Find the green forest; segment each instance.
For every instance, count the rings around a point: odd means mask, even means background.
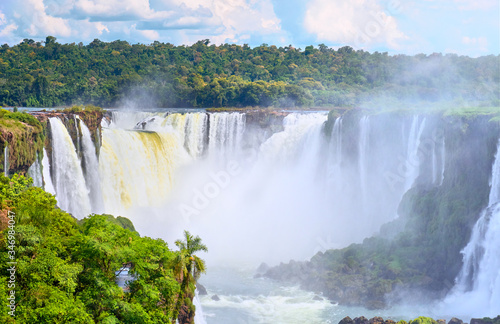
[[[92,215],[79,221],[57,207],[55,197],[39,188],[32,186],[32,179],[16,174],[10,179],[0,174],[0,296],[4,310],[0,315],[1,323],[175,323],[177,318],[182,323],[190,323],[194,317],[195,307],[192,303],[195,287],[195,281],[205,269],[204,261],[193,254],[199,251],[208,251],[199,238],[185,232],[183,240],[176,241],[177,251],[171,250],[163,240],[139,236],[129,219],[107,215]],[[126,265],[130,268],[129,272],[135,279],[122,288],[116,282],[117,275]]]
[[[13,47],[5,44],[0,47],[0,106],[49,107],[71,106],[77,104],[93,104],[107,108],[130,105],[142,107],[318,107],[325,106],[350,107],[362,105],[367,102],[381,105],[420,102],[428,103],[449,102],[456,106],[464,105],[499,106],[500,55],[492,55],[476,58],[451,54],[390,55],[377,52],[371,53],[346,46],[336,49],[324,45],[308,46],[304,50],[291,46],[281,47],[265,44],[254,48],[234,44],[212,45],[209,40],[201,40],[190,46],[157,42],[148,45],[133,44],[123,41],[103,42],[97,39],[89,44],[60,44],[55,37],[49,35],[43,43],[28,38]]]

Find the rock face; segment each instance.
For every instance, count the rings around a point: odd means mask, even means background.
[[[208,295],[206,288],[201,284],[199,283],[197,283],[196,287],[198,291],[198,293],[200,296],[204,295]]]
[[[396,322],[390,318],[385,320],[381,317],[374,317],[369,320],[363,316],[354,318],[354,321],[348,316],[340,320],[339,324],[395,324]],[[431,318],[427,317],[419,317],[415,319],[408,322],[408,324],[435,324],[437,323],[442,324],[442,323],[446,324],[446,320],[435,320]],[[471,319],[471,324],[499,324],[493,319],[486,318],[484,319]],[[464,324],[462,320],[456,318],[452,318],[447,324]],[[402,320],[396,323],[403,324],[407,324],[407,321]],[[497,321],[500,322],[500,315]]]
[[[490,318],[484,318],[480,319],[476,318],[472,318],[470,321],[470,324],[500,324],[500,315],[492,319]]]
[[[45,137],[42,125],[35,119],[28,115],[20,113],[11,113],[5,110],[1,110],[0,115],[0,172],[11,174],[16,173],[25,174],[30,166],[34,163],[42,151]],[[7,159],[8,170],[4,170],[5,164],[5,153],[7,152]]]

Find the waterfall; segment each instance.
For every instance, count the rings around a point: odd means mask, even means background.
[[[176,113],[167,115],[161,123],[161,128],[150,128],[149,124],[146,129],[160,130],[170,127],[175,131],[183,145],[192,158],[196,158],[202,155],[204,151],[204,141],[207,128],[208,118],[206,113],[187,113],[185,114]]]
[[[500,254],[498,250],[500,246],[500,139],[492,171],[492,176],[488,207],[484,210],[473,228],[470,241],[462,251],[463,257],[463,264],[462,269],[457,277],[455,286],[445,300],[442,307],[447,309],[452,308],[459,314],[482,317],[487,316],[497,316],[500,309]]]
[[[135,131],[109,128],[102,129],[103,140],[100,152],[99,171],[102,176],[101,184],[105,209],[107,213],[122,214],[127,209],[133,206],[157,206],[163,202],[172,188],[174,171],[178,166],[189,160],[189,156],[183,148],[183,144],[175,134],[170,132]]]
[[[195,295],[193,299],[193,304],[195,307],[195,312],[194,323],[197,324],[206,324],[206,320],[205,320],[203,312],[201,303],[199,297],[198,291],[196,288],[195,293]]]
[[[368,154],[370,135],[370,120],[369,116],[363,116],[360,121],[359,126],[360,130],[359,141],[359,146],[358,148],[359,152],[358,163],[361,194],[362,204],[364,206],[366,205],[367,195],[368,195],[367,182],[367,177],[369,173],[367,170],[368,166]]]
[[[335,193],[339,193],[342,186],[342,121],[342,117],[339,117],[335,120],[331,135],[327,169],[328,167],[328,177],[327,181],[328,187],[330,191],[334,190]]]
[[[7,178],[9,175],[9,167],[10,169],[9,162],[9,151],[7,143],[4,148],[4,174]]]
[[[97,213],[102,213],[104,209],[100,184],[99,165],[95,146],[92,140],[90,131],[81,119],[75,115],[76,120],[80,123],[81,132],[82,154],[82,163],[84,172],[85,180],[89,194],[90,201],[92,208],[92,212]]]
[[[240,147],[245,129],[245,115],[240,113],[218,113],[209,115],[209,123],[210,127],[209,132],[209,150],[210,154],[215,154],[222,156],[235,153],[236,149]]]
[[[43,182],[42,167],[37,156],[34,163],[30,166],[28,170],[28,174],[33,180],[33,186],[43,188]]]
[[[48,156],[45,148],[43,148],[42,169],[42,176],[44,184],[43,189],[47,192],[52,193],[50,194],[56,195],[56,191],[55,191],[51,176],[50,169],[50,164]]]
[[[78,116],[77,115],[73,115],[74,125],[75,125],[76,139],[76,151],[78,156],[80,156],[81,152],[80,144],[81,138],[79,127],[79,122],[80,120]]]
[[[52,137],[52,157],[56,196],[57,201],[60,208],[72,214],[76,217],[80,219],[91,213],[91,207],[87,188],[81,166],[74,145],[68,132],[63,123],[56,117],[49,118]]]
[[[405,164],[406,171],[405,178],[405,182],[403,194],[410,189],[417,178],[419,174],[420,168],[419,148],[422,134],[424,129],[426,120],[425,118],[422,119],[417,115],[413,117],[411,126],[408,138],[407,152]]]

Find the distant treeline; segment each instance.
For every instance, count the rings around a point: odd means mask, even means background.
[[[390,56],[386,53],[371,53],[346,46],[336,50],[321,44],[317,47],[308,46],[303,50],[290,46],[280,47],[264,44],[254,48],[232,44],[210,45],[209,40],[199,41],[191,46],[177,46],[156,41],[149,45],[138,44],[132,45],[125,41],[103,42],[97,39],[87,45],[58,43],[55,37],[48,36],[44,43],[25,38],[20,44],[11,47],[5,44],[0,47],[0,106],[33,106],[42,107],[65,106],[82,103],[110,107],[131,103],[144,106],[167,107],[227,107],[266,106],[288,107],[299,106],[356,106],[369,99],[380,98],[406,102],[417,101],[434,102],[442,100],[467,103],[471,102],[495,106],[499,104],[500,77],[499,73],[500,55],[475,58],[450,54],[417,55],[413,56],[401,55]]]

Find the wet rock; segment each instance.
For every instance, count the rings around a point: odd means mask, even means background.
[[[313,298],[313,300],[318,301],[323,301],[323,298],[319,296],[315,295]]]
[[[266,263],[261,263],[257,269],[256,268],[256,273],[261,275],[267,272],[270,268]]]
[[[371,318],[368,322],[370,324],[384,324],[384,319],[380,317],[375,317]]]
[[[337,324],[354,324],[354,321],[348,316],[344,318]]]
[[[210,298],[215,301],[220,301],[220,297],[218,295],[214,295]]]
[[[208,295],[206,288],[202,285],[202,284],[198,283],[197,282],[196,287],[198,291],[198,293],[201,297],[201,295]]]
[[[367,318],[363,316],[359,317],[356,317],[354,320],[355,324],[368,324],[369,322]]]
[[[449,324],[463,324],[465,323],[461,320],[457,318],[453,317],[448,323]]]

